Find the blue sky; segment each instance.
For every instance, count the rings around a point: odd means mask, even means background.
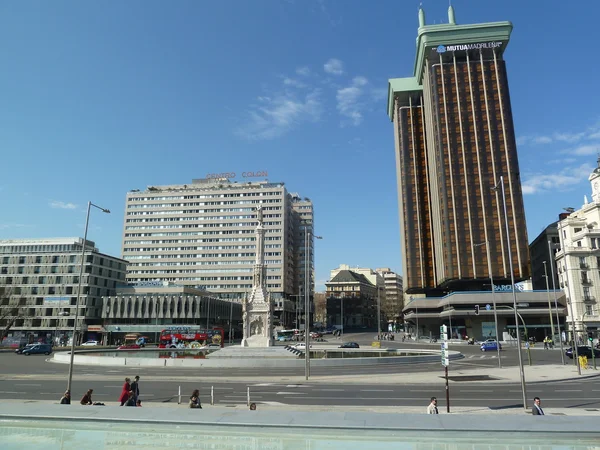
[[[268,170],[270,181],[284,181],[289,190],[311,198],[316,208],[316,232],[325,238],[316,242],[317,287],[321,289],[331,270],[342,263],[364,267],[388,267],[401,272],[393,131],[386,114],[387,78],[412,76],[417,28],[418,0],[360,0],[164,1],[139,0],[118,2],[44,1],[0,2],[0,239],[82,236],[87,200],[114,211],[109,215],[93,212],[89,236],[103,252],[119,255],[126,191],[161,184],[182,184],[210,173]],[[599,63],[593,52],[600,2],[589,0],[574,2],[505,0],[501,2],[453,0],[458,23],[511,20],[515,28],[506,54],[530,241],[567,206],[579,208],[590,189],[586,180],[600,151]],[[447,22],[447,0],[424,0],[427,23]]]

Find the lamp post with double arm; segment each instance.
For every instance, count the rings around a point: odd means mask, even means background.
[[[519,364],[520,378],[523,403],[523,408],[526,409],[527,405],[526,385],[521,350],[521,343],[517,310],[517,299],[516,294],[514,272],[510,236],[509,221],[507,211],[506,199],[504,181],[504,177],[500,175],[500,181],[491,189],[497,193],[500,192],[502,198],[506,236],[507,242],[509,266],[513,299],[514,316],[516,329],[517,349]]]
[[[90,211],[92,206],[100,210],[105,213],[110,213],[110,210],[106,209],[94,204],[90,201],[88,201],[85,228],[82,246],[79,277],[78,282],[78,287],[72,333],[72,337],[70,353],[70,362],[69,366],[67,390],[71,390],[74,360],[74,352],[77,335],[77,324],[79,312],[79,306],[82,288],[82,283],[85,261],[85,254],[87,242],[87,236],[89,224]]]

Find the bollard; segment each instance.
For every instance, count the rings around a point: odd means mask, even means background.
[[[214,386],[211,386],[211,403],[209,404],[214,405]]]
[[[181,386],[179,386],[178,391],[178,404],[181,404]]]
[[[251,405],[250,404],[250,388],[248,385],[247,390],[247,406]]]

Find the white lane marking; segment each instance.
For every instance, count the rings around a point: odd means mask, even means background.
[[[279,406],[286,405],[286,403],[279,402],[275,401],[262,401],[259,403],[272,406]]]
[[[393,392],[393,390],[381,389],[361,389],[360,392]]]
[[[254,384],[249,386],[261,387],[268,386],[272,386],[276,384],[274,383],[262,383],[258,384]]]
[[[306,393],[302,392],[285,392],[281,391],[283,392],[276,392],[276,395],[303,395]]]
[[[43,386],[40,384],[36,384],[20,383],[15,383],[15,386]]]
[[[110,385],[108,386],[102,386],[105,388],[122,388],[122,386],[116,386],[112,385],[112,386]]]
[[[583,391],[579,389],[575,390],[577,389],[566,389],[562,390],[556,389],[555,392],[581,392]]]
[[[316,389],[314,390],[324,391],[341,392],[345,391],[345,389]]]
[[[64,394],[64,392],[57,393],[51,392],[41,392],[38,394],[43,395],[55,395],[59,396]]]
[[[0,391],[0,394],[26,394],[26,392],[7,391]]]

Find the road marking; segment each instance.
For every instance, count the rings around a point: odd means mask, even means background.
[[[261,383],[259,384],[255,384],[249,386],[259,387],[272,386],[276,384],[274,383]]]
[[[8,391],[0,391],[0,394],[26,394],[26,392],[22,392]]]
[[[305,393],[301,392],[276,392],[276,395],[302,395]]]
[[[342,389],[329,389],[325,388],[327,389],[316,389],[314,390],[325,391],[329,391],[342,392],[346,390]]]
[[[274,401],[262,401],[259,403],[272,406],[283,406],[288,404],[280,402]]]
[[[107,386],[102,386],[105,388],[122,388],[122,386],[118,386],[111,385]]]
[[[63,392],[58,393],[50,392],[41,392],[38,394],[43,395],[63,395]]]
[[[460,392],[489,392],[489,389],[465,389],[459,388]]]
[[[40,384],[23,384],[25,383],[17,384],[16,382],[15,386],[43,386]]]
[[[564,390],[560,390],[556,389],[555,392],[582,392],[582,390],[568,389]]]
[[[393,392],[393,390],[381,389],[362,389],[361,392]]]

